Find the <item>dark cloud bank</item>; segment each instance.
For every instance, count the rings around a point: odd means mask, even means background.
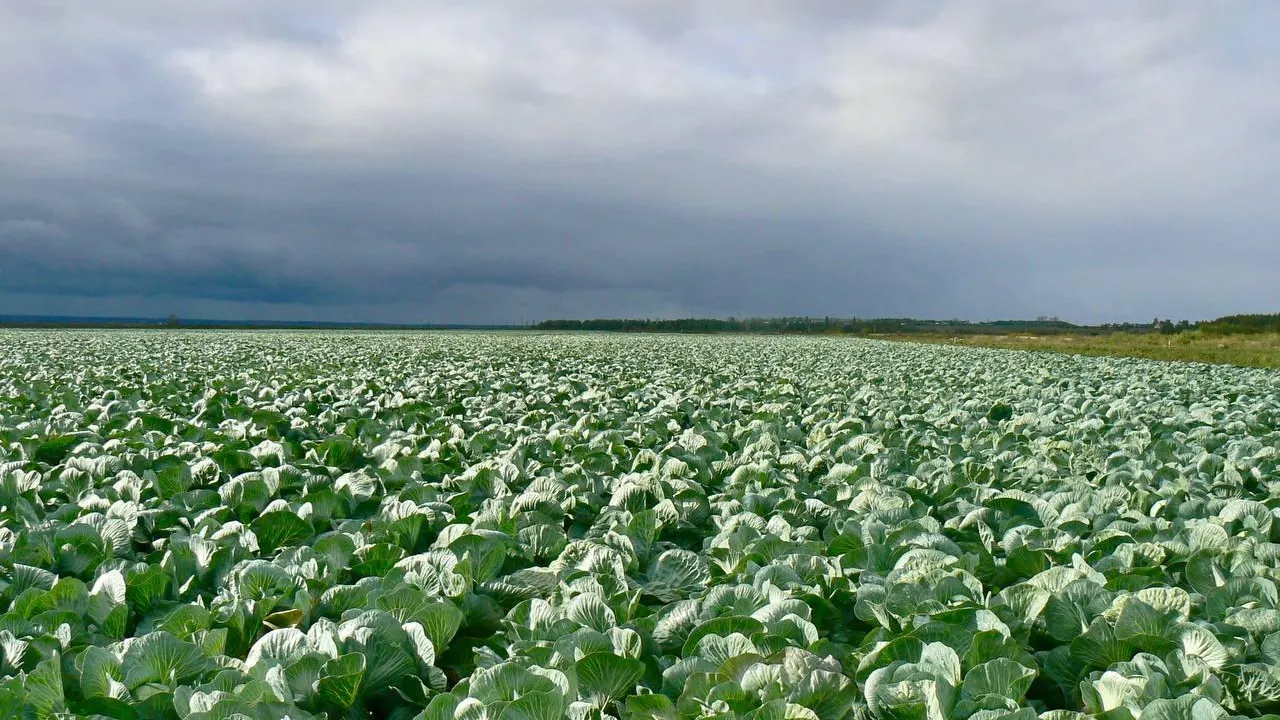
[[[1280,309],[1280,211],[1273,201],[1280,163],[1280,51],[1265,35],[1280,19],[1280,7],[1267,2],[1099,2],[555,1],[180,3],[157,0],[34,3],[0,0],[0,309],[0,313],[147,315],[256,319],[501,322],[561,317],[791,314],[992,318],[1053,314],[1079,321],[1197,318]]]

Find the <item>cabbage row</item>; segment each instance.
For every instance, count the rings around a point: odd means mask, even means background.
[[[14,332],[0,334],[0,717],[219,720],[709,718],[832,720],[1214,720],[1280,711],[1280,373],[1257,370],[817,338],[723,338],[454,334]]]

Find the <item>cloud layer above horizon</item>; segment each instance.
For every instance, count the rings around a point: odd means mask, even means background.
[[[423,322],[513,322],[551,318],[794,315],[1008,318],[1047,314],[1084,322],[1280,311],[1280,209],[1273,200],[1280,170],[1280,5],[1261,1],[1215,4],[1189,0],[1102,2],[763,0],[281,0],[0,2],[0,314],[165,315],[217,318]]]

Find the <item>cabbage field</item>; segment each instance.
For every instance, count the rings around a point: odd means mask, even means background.
[[[676,718],[836,720],[1212,720],[1280,712],[1280,372],[831,338],[402,333],[75,331],[0,334],[0,718],[88,717],[186,720]]]

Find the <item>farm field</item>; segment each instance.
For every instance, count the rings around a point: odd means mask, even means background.
[[[1280,369],[1280,333],[1269,332],[1227,335],[1199,332],[1184,332],[1175,334],[1115,332],[1103,335],[1067,333],[1056,335],[980,335],[956,336],[919,334],[898,336],[892,339],[910,342],[946,343],[970,346],[1060,352],[1096,356],[1134,357],[1169,361],[1196,362]]]
[[[1271,370],[833,338],[416,333],[0,331],[0,718],[358,719],[749,718],[760,720],[1215,720],[1280,712],[1280,374]]]

